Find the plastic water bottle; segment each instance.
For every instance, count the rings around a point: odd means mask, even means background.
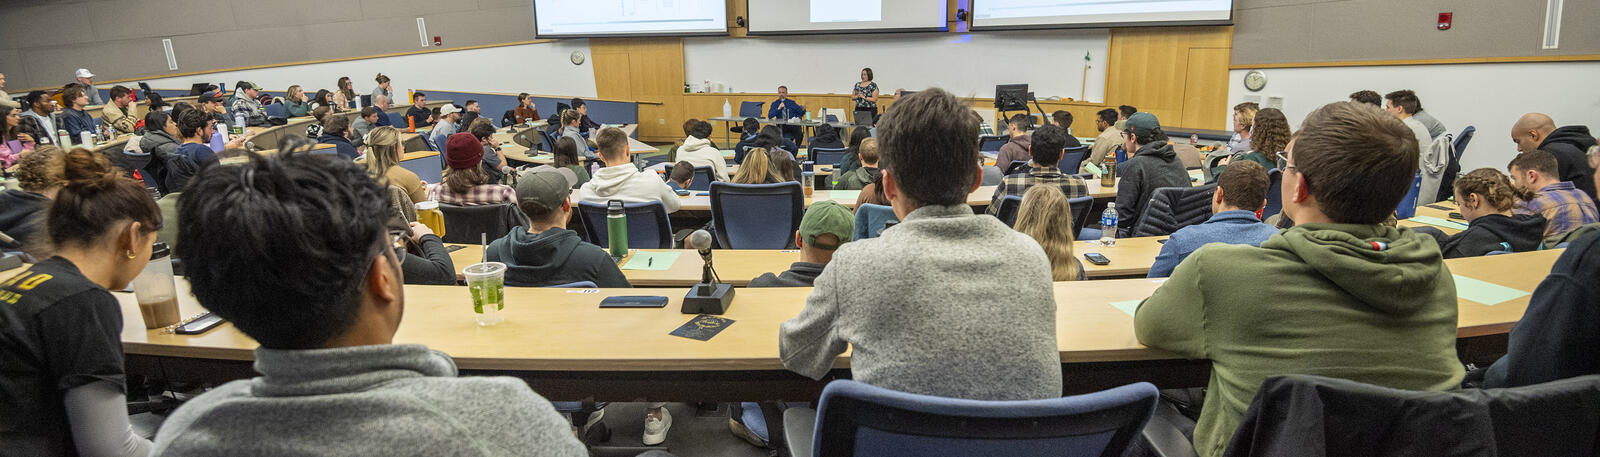
[[[1114,246],[1116,242],[1116,233],[1118,221],[1118,216],[1114,203],[1108,203],[1107,208],[1102,214],[1101,221],[1101,225],[1102,235],[1100,239],[1101,244],[1105,246]]]
[[[236,136],[243,135],[245,128],[245,116],[241,113],[236,113],[234,117],[235,122],[234,126],[230,129],[232,134]]]
[[[728,118],[732,118],[732,109],[731,102],[727,99],[725,99],[723,107],[722,106],[723,117]]]
[[[58,146],[63,149],[69,149],[72,143],[71,137],[67,130],[63,129],[58,129],[57,136]]]

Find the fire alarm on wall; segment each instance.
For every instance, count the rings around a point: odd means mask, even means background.
[[[1443,12],[1438,14],[1437,29],[1441,31],[1448,30],[1451,28],[1453,19],[1453,12]]]
[[[433,39],[433,45],[436,46],[442,46],[442,41],[441,36],[434,36]]]

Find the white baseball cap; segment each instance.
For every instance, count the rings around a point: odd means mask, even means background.
[[[96,76],[89,71],[89,70],[82,68],[76,70],[76,77],[83,78],[92,78]]]
[[[446,115],[456,113],[460,113],[464,111],[462,109],[453,104],[448,104],[440,107],[440,115]]]

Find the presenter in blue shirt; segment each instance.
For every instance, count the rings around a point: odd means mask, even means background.
[[[802,119],[805,115],[805,109],[796,102],[788,97],[788,90],[786,86],[780,86],[777,91],[778,97],[770,106],[767,117],[776,121],[791,119]],[[798,125],[781,125],[784,136],[798,145],[804,135],[803,127]]]

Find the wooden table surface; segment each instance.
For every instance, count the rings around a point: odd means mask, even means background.
[[[476,326],[466,289],[458,286],[409,286],[405,286],[406,314],[394,342],[424,344],[452,355],[462,369],[526,371],[667,371],[784,370],[778,356],[778,324],[799,314],[811,289],[807,288],[739,289],[727,315],[736,322],[710,341],[701,342],[667,334],[691,318],[679,312],[684,290],[506,288],[505,322],[491,327]],[[1163,280],[1130,279],[1055,283],[1057,340],[1063,364],[1120,361],[1171,360],[1173,354],[1139,345],[1134,335],[1133,318],[1109,303],[1147,298]],[[227,323],[202,335],[185,336],[144,329],[133,293],[116,293],[126,319],[122,339],[126,353],[149,356],[250,361],[256,343]],[[1445,262],[1455,274],[1529,292],[1537,287],[1563,249],[1449,260]],[[1520,319],[1528,303],[1528,295],[1490,306],[1464,299],[1459,300],[1459,337],[1505,333]],[[664,309],[598,309],[598,302],[609,295],[667,295],[670,304]],[[181,315],[190,316],[202,312],[183,278],[178,279]],[[837,367],[848,366],[848,356],[839,359]]]
[[[634,287],[672,287],[687,288],[700,281],[702,273],[702,261],[697,251],[690,249],[648,249],[644,250],[633,250],[618,264],[623,274]],[[791,264],[800,260],[799,250],[746,250],[718,249],[713,251],[713,261],[719,276],[723,281],[744,288],[750,280],[767,272],[778,273],[788,270]],[[626,269],[636,252],[675,252],[679,254],[668,270],[640,270]],[[483,258],[481,246],[472,244],[460,244],[461,249],[451,252],[452,261],[458,272],[467,266],[480,262]]]
[[[1445,201],[1431,204],[1433,206],[1442,207],[1447,209],[1440,209],[1428,206],[1429,205],[1418,206],[1416,213],[1417,216],[1428,216],[1460,223],[1464,225],[1468,222],[1461,218],[1451,218],[1450,213],[1459,213],[1458,206],[1452,202]],[[1463,230],[1449,227],[1441,227],[1415,221],[1410,219],[1400,220],[1397,224],[1403,227],[1429,227],[1437,229],[1447,235],[1453,235]]]
[[[859,191],[843,191],[815,190],[813,196],[805,199],[804,203],[807,207],[814,202],[826,199],[831,199],[849,208],[855,208]],[[679,211],[702,212],[710,212],[710,199],[708,191],[696,191],[687,196],[680,196],[681,206]],[[989,207],[996,186],[980,186],[973,192],[968,195],[967,204],[980,209]],[[573,193],[572,201],[576,204],[576,193]]]

